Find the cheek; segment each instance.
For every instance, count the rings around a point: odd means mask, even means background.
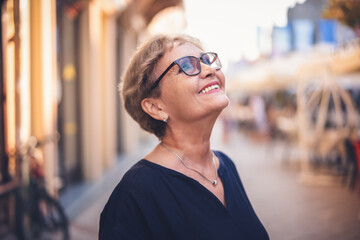
[[[185,101],[195,94],[196,95],[198,87],[199,81],[197,80],[197,76],[189,77],[190,76],[185,76],[185,74],[180,74],[176,77],[174,77],[167,82],[168,85],[163,89],[167,89],[165,93],[167,98],[172,101],[174,102],[181,101]]]
[[[216,73],[216,75],[220,82],[224,85],[225,85],[225,76],[221,70],[217,70]]]
[[[162,90],[162,97],[164,102],[169,109],[176,107],[176,105],[182,101],[183,99],[183,90],[178,80],[174,78],[175,79],[165,79],[167,80],[171,80],[171,84],[170,81],[168,81]]]
[[[198,89],[193,85],[191,86],[183,84],[177,84],[173,86],[167,92],[163,92],[163,99],[166,106],[166,110],[173,116],[184,115],[186,115],[193,111],[197,104],[196,104],[198,100],[196,90]]]

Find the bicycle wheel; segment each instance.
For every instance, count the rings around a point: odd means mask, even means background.
[[[68,221],[62,207],[59,202],[54,199],[46,193],[44,191],[38,198],[36,202],[37,214],[31,219],[36,220],[32,222],[32,234],[34,239],[51,240],[69,240]]]

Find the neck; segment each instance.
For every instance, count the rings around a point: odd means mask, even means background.
[[[190,159],[192,164],[205,166],[213,163],[209,160],[211,160],[212,154],[210,150],[210,138],[211,134],[216,118],[209,120],[209,119],[197,122],[185,123],[175,123],[171,122],[168,127],[165,136],[162,140],[163,144],[175,151],[182,157],[186,160],[186,159]]]

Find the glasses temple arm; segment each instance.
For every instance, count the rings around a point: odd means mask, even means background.
[[[176,63],[174,61],[173,63],[169,65],[169,66],[158,78],[154,83],[151,88],[150,90],[152,90],[157,87],[160,81],[166,74]]]

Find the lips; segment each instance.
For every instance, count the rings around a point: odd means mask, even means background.
[[[218,83],[219,82],[213,81],[215,82],[212,82],[206,85],[197,93],[202,94],[203,94],[211,91],[215,89],[220,89],[220,87]]]

